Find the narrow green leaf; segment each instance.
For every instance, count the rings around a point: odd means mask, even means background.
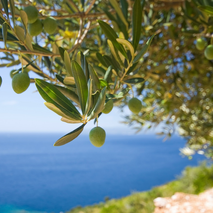
[[[54,146],[60,146],[70,142],[80,135],[81,131],[82,132],[85,125],[84,123],[83,125],[82,125],[73,131],[60,138],[60,139],[55,142]]]
[[[70,119],[69,117],[69,119],[65,117],[62,117],[61,120],[63,122],[75,124],[78,123],[82,123],[82,121]]]
[[[122,0],[120,1],[121,3],[121,8],[124,16],[127,21],[128,17],[128,4],[126,0]]]
[[[20,10],[20,16],[24,26],[25,36],[27,35],[27,30],[28,18],[26,12],[24,10]]]
[[[80,114],[76,108],[69,99],[66,98],[55,86],[40,79],[36,79],[35,81],[37,86],[41,87],[41,88],[48,96],[50,98],[55,102],[72,113],[73,113],[74,116],[76,116],[76,118],[81,119],[81,115]],[[48,102],[51,102],[47,100],[45,100]]]
[[[135,0],[133,8],[132,26],[132,29],[133,41],[132,41],[135,52],[137,48],[137,46],[138,46],[141,34],[141,29],[142,25],[141,27],[142,19],[142,7],[140,1],[141,0]]]
[[[80,106],[81,104],[81,109],[83,114],[85,113],[86,101],[87,103],[88,90],[87,85],[86,78],[82,69],[79,64],[75,61],[71,61],[71,67],[72,71],[75,81],[77,89],[77,93],[79,98]]]
[[[1,0],[2,5],[6,14],[8,19],[9,19],[8,5],[8,1],[6,0]]]
[[[65,114],[67,118],[68,117],[71,118],[75,120],[82,120],[82,118],[80,117],[72,111],[68,110],[57,103],[50,97],[49,97],[43,89],[37,84],[36,83],[36,88],[37,86],[38,91],[44,100],[52,104],[53,104]]]
[[[40,52],[45,53],[53,53],[51,51],[45,48],[40,46],[37,44],[33,44],[33,49]]]
[[[98,53],[97,51],[96,56],[99,61],[103,66],[108,67],[108,66],[103,57],[100,53]]]
[[[198,9],[207,14],[208,15],[209,15],[213,16],[213,7],[211,6],[206,6],[202,5],[204,6],[198,6]]]
[[[98,115],[104,108],[106,93],[106,88],[107,87],[103,88],[100,94],[96,104],[91,114],[89,115],[88,120],[91,120],[98,116]]]
[[[7,48],[6,44],[7,40],[7,33],[8,25],[5,23],[3,23],[2,28],[3,33],[2,31],[3,37],[3,39],[6,50]]]
[[[144,79],[142,78],[133,78],[123,81],[130,84],[135,84],[139,83],[144,82]]]
[[[125,66],[119,55],[117,50],[115,49],[113,44],[112,43],[108,38],[107,41],[107,42],[110,48],[111,52],[113,56],[121,66],[125,67]]]
[[[112,66],[109,66],[104,76],[104,80],[107,82],[108,82],[111,76],[112,72]]]
[[[0,88],[2,84],[2,77],[0,75]]]
[[[134,49],[132,45],[129,41],[125,40],[126,39],[117,38],[116,40],[121,44],[126,46],[129,50],[131,54],[132,59],[134,59]]]
[[[128,24],[121,9],[120,10],[120,6],[117,1],[113,0],[109,0],[111,4],[114,8],[121,20],[126,26],[127,28],[128,26]]]
[[[65,52],[64,48],[60,47],[59,48],[59,52],[62,59],[64,62],[64,50]]]
[[[92,85],[93,83],[93,93],[96,93],[99,89],[100,91],[100,82],[97,74],[91,65],[89,63],[89,70],[91,77],[91,78],[93,81]]]
[[[69,54],[65,49],[64,54],[64,62],[67,75],[68,76],[73,76],[71,68],[71,63]]]
[[[104,76],[106,71],[105,70],[105,69],[99,66],[94,65],[93,67],[97,73],[101,76]]]
[[[55,85],[56,87],[61,93],[72,101],[76,103],[78,105],[80,105],[79,100],[79,99],[76,93],[71,90],[64,87],[63,87],[56,85]]]
[[[149,47],[151,43],[153,38],[154,38],[155,35],[152,35],[151,37],[146,43],[141,50],[135,57],[133,61],[133,64],[137,62],[142,56],[143,58],[143,55],[147,52]]]
[[[125,50],[122,45],[117,42],[116,40],[118,37],[116,33],[111,27],[111,26],[104,22],[100,20],[98,21],[101,28],[108,39],[111,40],[111,41],[117,50],[118,49],[125,57],[126,59],[127,57],[127,55]]]
[[[93,87],[92,83],[93,85],[93,80],[91,79],[89,79],[88,84],[88,95],[85,111],[85,115],[89,113],[88,112],[91,110],[92,102],[92,85]]]
[[[45,104],[45,106],[60,116],[64,117],[68,119],[72,119],[64,113],[57,107],[53,104],[48,102],[43,103]],[[82,121],[79,120],[74,120],[80,122]]]
[[[14,0],[9,0],[10,5],[10,9],[12,17],[13,24],[15,25],[15,7]]]

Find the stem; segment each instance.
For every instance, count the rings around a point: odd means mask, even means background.
[[[93,0],[90,4],[88,8],[85,13],[86,16],[90,11],[95,3],[96,0]]]

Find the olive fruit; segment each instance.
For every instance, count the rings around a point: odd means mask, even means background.
[[[12,87],[14,91],[18,94],[23,93],[25,91],[26,91],[30,84],[30,80],[29,76],[27,72],[21,72],[23,73],[19,73],[13,76],[12,81]]]
[[[43,26],[42,25],[41,21],[38,19],[37,18],[36,22],[32,23],[33,24],[28,24],[28,29],[29,33],[31,36],[35,36],[39,35],[42,31]]]
[[[57,24],[55,19],[51,17],[47,17],[44,21],[43,23],[44,27],[44,31],[49,34],[53,34],[56,30],[57,28]]]
[[[141,101],[134,97],[130,99],[128,103],[128,106],[130,110],[131,111],[136,114],[140,112],[142,107],[142,105]]]
[[[37,8],[36,10],[36,7],[32,6],[28,6],[24,8],[25,13],[26,12],[28,19],[28,23],[31,24],[35,22],[38,18],[38,14],[39,15]]]
[[[105,142],[106,134],[104,129],[100,127],[95,127],[90,131],[89,136],[90,141],[94,146],[98,147],[101,147],[104,143]]]
[[[205,50],[204,53],[205,56],[208,60],[212,60],[213,58],[213,45],[208,45]]]
[[[113,101],[111,98],[105,105],[104,109],[103,109],[102,113],[106,114],[110,113],[113,108]]]
[[[202,50],[206,47],[207,43],[204,39],[200,38],[199,37],[196,41],[196,47],[198,50]]]

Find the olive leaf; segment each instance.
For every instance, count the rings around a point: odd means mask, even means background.
[[[129,58],[127,56],[127,54],[123,46],[116,41],[116,40],[118,37],[116,33],[111,27],[111,26],[104,22],[100,20],[98,21],[100,26],[104,33],[107,37],[110,41],[111,39],[111,41],[115,47],[117,49],[123,54],[125,58]]]
[[[93,81],[92,85],[93,83],[93,93],[96,93],[99,89],[100,91],[100,82],[97,74],[91,65],[89,63],[89,70],[91,77],[91,78]]]
[[[55,142],[54,146],[60,146],[70,142],[80,135],[81,131],[82,132],[85,125],[84,123],[83,125],[82,125],[76,129],[69,133],[65,135]]]
[[[134,2],[132,18],[132,29],[133,39],[132,41],[135,52],[137,48],[137,46],[138,46],[141,34],[141,30],[142,16],[142,10],[141,1],[139,0],[135,0]]]
[[[123,81],[130,84],[135,84],[140,83],[144,81],[144,78],[133,78]]]
[[[92,105],[92,86],[93,88],[92,82],[93,84],[93,79],[89,79],[88,84],[88,96],[85,110],[85,114],[88,114],[91,109]]]
[[[69,99],[64,96],[55,86],[40,79],[35,79],[36,85],[37,88],[42,97],[48,102],[49,102],[53,104],[70,117],[77,120],[81,120],[82,119],[80,114],[79,112]]]
[[[198,9],[207,14],[208,15],[209,15],[213,16],[213,7],[211,6],[207,6],[201,5],[203,6],[198,6]]]
[[[83,115],[84,113],[85,115],[86,101],[87,103],[88,91],[87,85],[86,78],[82,69],[79,64],[75,61],[71,61],[71,67],[74,79],[75,79],[76,86],[80,104]]]
[[[0,88],[2,84],[2,77],[0,75]]]
[[[109,0],[111,4],[114,8],[120,18],[125,25],[127,29],[128,25],[128,24],[121,9],[120,10],[120,5],[116,2],[118,1],[113,0]]]
[[[143,56],[148,50],[153,38],[154,38],[155,35],[152,35],[148,41],[146,43],[141,50],[135,57],[133,61],[133,64],[137,62],[137,60],[138,62],[140,58],[143,57]]]
[[[3,33],[2,31],[3,37],[3,39],[6,50],[7,48],[6,44],[7,40],[7,31],[8,27],[7,23],[3,23],[2,28]]]
[[[8,5],[8,1],[6,0],[1,0],[2,5],[7,16],[8,19],[9,17]]]
[[[68,76],[73,76],[71,68],[71,63],[69,54],[65,49],[64,54],[64,62],[67,75]]]
[[[100,93],[97,101],[93,110],[90,115],[89,114],[88,120],[91,120],[98,116],[98,115],[104,108],[105,101],[106,95],[106,87],[102,89],[101,93]]]
[[[13,23],[15,26],[15,7],[14,0],[9,0],[10,5],[10,9],[12,17]]]

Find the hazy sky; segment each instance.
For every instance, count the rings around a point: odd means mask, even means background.
[[[27,91],[21,94],[17,94],[13,91],[11,83],[12,83],[12,79],[10,78],[9,73],[12,69],[4,68],[0,68],[0,76],[2,76],[3,80],[2,86],[0,88],[0,132],[61,132],[66,134],[74,129],[79,125],[70,124],[60,121],[60,116],[59,116],[50,110],[44,105],[44,101],[36,90],[35,84],[31,84]],[[107,133],[112,134],[134,134],[135,130],[128,126],[120,123],[123,119],[122,117],[125,113],[121,113],[119,109],[115,108],[107,115],[102,115],[99,120],[99,126],[103,127]],[[84,132],[86,134],[94,127],[93,120],[86,125]],[[34,73],[30,72],[30,77],[35,76]],[[125,109],[126,114],[130,112],[127,108]]]

